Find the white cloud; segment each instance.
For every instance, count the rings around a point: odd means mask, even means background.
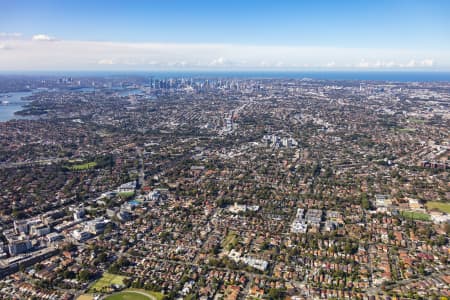
[[[263,60],[263,62],[262,60],[259,64],[259,66],[265,68],[263,67],[268,67],[269,66],[267,62]]]
[[[407,68],[412,68],[417,66],[416,61],[413,59],[411,60],[407,63],[401,66],[403,66]]]
[[[14,39],[22,37],[22,33],[14,32],[0,32],[0,38],[3,38]]]
[[[100,65],[112,65],[114,64],[113,60],[109,59],[102,59],[97,62]]]
[[[33,35],[32,40],[35,41],[54,41],[57,39],[55,38],[45,34],[35,34],[37,35]]]
[[[400,67],[407,68],[430,68],[434,66],[434,59],[427,58],[425,59],[418,61],[414,59],[409,60],[406,64],[400,64]]]
[[[432,59],[426,59],[420,62],[421,66],[426,67],[432,67],[434,64],[434,60]]]
[[[364,59],[362,59],[356,66],[356,67],[361,68],[369,68],[370,66],[369,62],[368,62]]]
[[[165,64],[167,65],[162,65],[159,67],[169,66],[167,67],[174,68],[185,68],[189,66],[192,66],[192,64],[186,61],[170,61]]]
[[[216,58],[212,60],[209,64],[209,66],[216,67],[230,66],[235,65],[235,62],[232,61],[225,58],[221,56],[221,57]]]
[[[210,65],[213,66],[223,65],[225,61],[226,60],[222,57],[218,57],[220,58],[215,59],[210,62]]]
[[[237,45],[227,44],[188,44],[136,43],[81,41],[58,40],[51,43],[42,42],[56,39],[44,34],[39,34],[30,39],[13,39],[1,44],[3,50],[8,47],[9,51],[2,51],[0,58],[0,69],[7,70],[59,70],[82,69],[87,70],[106,69],[113,64],[116,70],[137,70],[174,69],[178,68],[189,69],[323,69],[410,69],[443,68],[450,69],[450,53],[434,51],[422,51],[403,49],[377,49],[322,47],[266,46]]]
[[[400,66],[393,61],[384,61],[378,60],[373,63],[367,63],[368,66],[366,67],[377,68],[393,68],[398,67]]]
[[[392,60],[388,61],[379,60],[373,61],[368,61],[362,58],[359,63],[355,65],[356,68],[379,69],[379,68],[388,69],[409,69],[420,68],[418,69],[427,68],[432,68],[434,65],[434,59],[427,58],[420,61],[415,60],[417,59],[412,59],[401,62],[397,62]]]
[[[2,43],[0,43],[0,50],[11,50],[13,49],[10,45]]]

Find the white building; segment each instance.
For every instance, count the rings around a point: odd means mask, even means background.
[[[440,212],[434,211],[429,212],[431,219],[434,223],[441,223],[450,222],[450,215]]]
[[[85,210],[82,206],[81,208],[77,208],[74,210],[73,217],[75,221],[79,221],[83,219],[85,215]]]
[[[89,232],[76,229],[72,233],[72,237],[78,241],[80,241],[78,242],[84,241],[90,238],[91,236],[91,234]]]
[[[238,204],[235,202],[233,206],[231,206],[228,208],[230,212],[235,213],[250,211],[258,211],[260,207],[257,205],[252,205]]]
[[[233,249],[229,252],[228,257],[231,259],[236,262],[242,262],[252,267],[261,271],[265,271],[266,270],[268,266],[268,262],[264,260],[260,259],[254,258],[250,256],[241,257],[241,253]]]
[[[52,233],[47,234],[46,238],[48,242],[52,243],[58,241],[58,240],[62,240],[64,238],[63,235],[59,234],[59,233],[54,232]]]
[[[32,248],[32,245],[30,241],[28,240],[18,240],[14,241],[8,245],[8,249],[11,256],[27,252]]]
[[[117,188],[117,192],[121,193],[134,192],[136,187],[136,185],[135,181],[130,181],[132,182],[128,182],[121,185]]]

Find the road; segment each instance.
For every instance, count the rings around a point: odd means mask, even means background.
[[[67,161],[70,159],[65,157],[63,158],[50,158],[41,160],[37,160],[21,162],[0,163],[0,169],[15,168],[26,166],[44,165],[48,165],[62,162]]]

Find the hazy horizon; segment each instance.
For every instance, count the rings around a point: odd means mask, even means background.
[[[340,3],[333,1],[316,1],[312,3],[292,1],[285,1],[282,5],[267,1],[229,1],[225,2],[197,1],[188,3],[183,1],[134,3],[129,5],[119,1],[72,2],[62,1],[2,1],[0,16],[0,71],[68,71],[72,70],[113,71],[176,71],[180,70],[271,71],[340,71],[373,70],[450,71],[450,22],[448,16],[450,3],[446,1],[379,1],[375,2],[351,1]]]

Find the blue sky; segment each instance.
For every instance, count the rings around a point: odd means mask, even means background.
[[[450,69],[450,1],[429,0],[323,1],[229,1],[181,1],[177,0],[153,1],[40,1],[0,0],[0,50],[9,50],[0,52],[0,68],[10,69],[15,67],[10,60],[15,49],[20,49],[14,55],[27,61],[31,69],[42,68],[49,69],[59,67],[50,61],[33,63],[38,60],[53,58],[58,50],[68,51],[91,47],[95,55],[68,55],[62,68],[72,69],[76,66],[87,68],[161,68],[170,67],[193,68],[307,68],[335,68],[339,69],[363,67],[372,68],[425,68]],[[168,54],[163,58],[165,44],[171,45]],[[190,48],[190,56],[185,54],[187,44]],[[8,56],[9,63],[2,62],[1,55],[4,59]],[[258,61],[250,55],[256,51]],[[201,56],[195,58],[195,52],[201,52]],[[18,63],[17,69],[27,67]],[[42,44],[43,40],[54,42]],[[147,51],[135,50],[145,47]],[[210,60],[202,61],[204,55]],[[39,52],[34,57],[30,52]],[[24,48],[28,48],[28,57]]]

